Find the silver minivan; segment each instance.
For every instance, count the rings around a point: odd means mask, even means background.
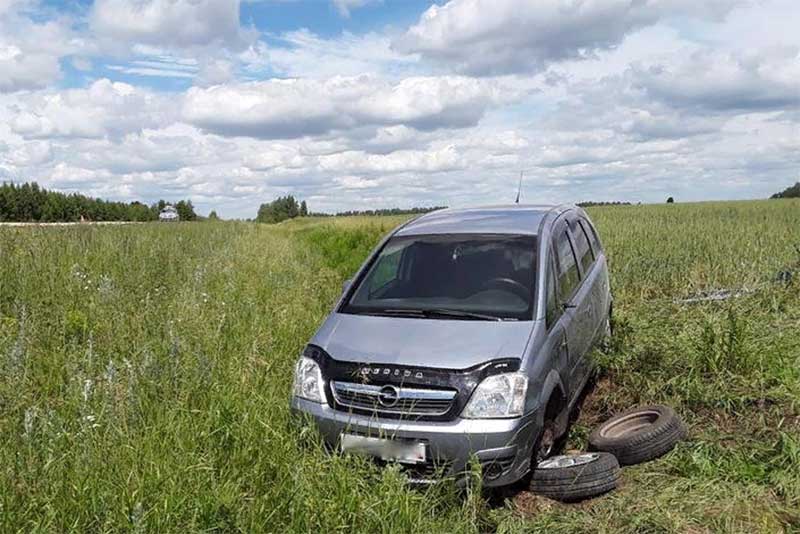
[[[592,347],[610,334],[612,304],[606,258],[597,232],[584,210],[574,206],[509,206],[444,210],[428,213],[396,228],[376,248],[344,290],[340,300],[305,349],[296,365],[292,409],[310,415],[326,442],[339,450],[367,454],[383,462],[400,463],[413,481],[426,482],[445,476],[459,477],[478,461],[486,486],[504,486],[525,477],[537,463],[554,454],[568,429],[571,412],[594,369],[588,356]]]

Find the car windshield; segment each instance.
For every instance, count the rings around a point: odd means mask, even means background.
[[[401,316],[444,319],[483,320],[530,320],[533,315],[536,237],[529,235],[497,235],[446,234],[394,237],[388,241],[350,294],[350,298],[340,311],[344,313]]]

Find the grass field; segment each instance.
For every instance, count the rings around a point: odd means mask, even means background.
[[[314,433],[289,415],[288,401],[293,361],[338,296],[342,280],[352,273],[381,236],[401,218],[305,219],[273,226],[239,223],[0,229],[0,532],[132,531],[137,532],[237,531],[294,532],[799,532],[800,528],[800,201],[777,201],[596,208],[590,210],[609,254],[617,320],[613,350],[597,356],[603,372],[570,437],[570,447],[581,449],[592,426],[616,411],[635,403],[664,402],[673,405],[689,424],[690,440],[659,461],[624,469],[622,487],[611,495],[574,505],[561,505],[523,492],[505,502],[491,504],[476,491],[462,496],[446,483],[424,491],[407,488],[397,470],[376,468],[363,459],[326,454]],[[718,290],[733,290],[734,297],[720,301],[680,302]]]

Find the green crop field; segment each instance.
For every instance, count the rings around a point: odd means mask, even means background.
[[[130,531],[135,532],[646,532],[787,532],[800,530],[800,201],[772,201],[591,208],[609,255],[617,325],[611,351],[596,354],[602,373],[571,433],[569,448],[582,448],[593,425],[633,403],[663,402],[674,406],[687,423],[691,437],[663,459],[623,470],[622,486],[610,495],[567,506],[522,492],[506,500],[487,497],[478,487],[461,494],[448,483],[421,490],[407,487],[398,469],[379,469],[364,459],[326,453],[312,429],[291,416],[288,408],[293,362],[340,293],[342,280],[350,276],[379,238],[402,218],[303,219],[276,225],[237,223],[190,223],[98,227],[0,228],[0,532]]]

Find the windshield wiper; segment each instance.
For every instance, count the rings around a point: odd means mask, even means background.
[[[374,312],[377,315],[382,315],[423,318],[442,317],[469,320],[479,320],[500,321],[504,319],[497,316],[472,312],[446,309],[423,309],[401,308],[395,309],[381,309]]]
[[[464,311],[460,310],[442,309],[428,309],[423,311],[429,316],[434,316],[449,317],[465,319],[480,320],[501,321],[503,318],[493,315]]]

